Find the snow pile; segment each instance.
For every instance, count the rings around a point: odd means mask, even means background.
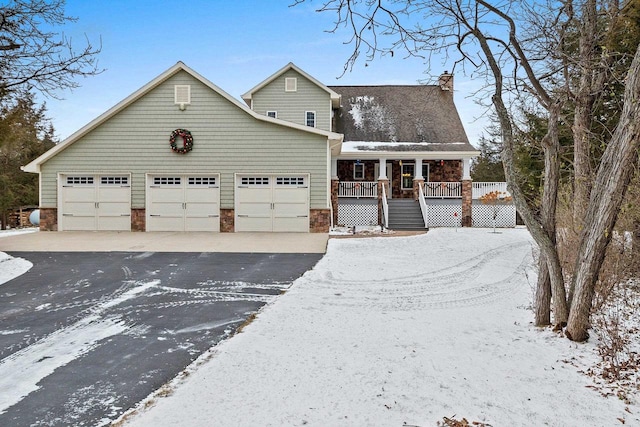
[[[174,392],[167,398],[150,398],[125,424],[134,426],[285,425],[334,426],[433,426],[446,417],[499,426],[593,426],[638,425],[640,407],[614,398],[606,398],[592,388],[591,379],[578,370],[596,363],[595,344],[574,344],[546,329],[537,329],[530,324],[532,316],[529,306],[535,282],[531,265],[533,248],[529,234],[523,229],[507,229],[495,234],[485,229],[437,229],[423,235],[406,237],[330,240],[327,255],[272,304],[265,307],[244,331],[214,348],[170,386]]]
[[[16,258],[9,255],[3,252],[0,252],[0,284],[7,282],[12,279],[21,275],[28,271],[33,265],[32,263],[24,259],[20,258]]]

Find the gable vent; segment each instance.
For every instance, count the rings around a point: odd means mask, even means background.
[[[293,77],[294,78],[285,78],[285,91],[288,92],[293,92],[297,91],[297,78]]]
[[[175,99],[173,103],[183,105],[190,104],[190,85],[174,85],[174,95]]]

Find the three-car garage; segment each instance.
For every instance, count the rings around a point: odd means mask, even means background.
[[[234,232],[308,232],[310,203],[309,174],[233,174]],[[144,176],[145,231],[196,231],[219,232],[221,219],[221,174],[185,174],[149,173]],[[59,213],[58,226],[60,231],[97,230],[130,231],[132,210],[132,174],[87,174],[65,173],[59,175]]]

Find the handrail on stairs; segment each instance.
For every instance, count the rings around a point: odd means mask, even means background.
[[[381,186],[382,195],[381,193],[382,207],[382,219],[383,225],[382,223],[383,228],[388,228],[388,205],[385,186],[383,183]]]
[[[418,185],[419,191],[419,195],[418,197],[421,211],[423,219],[425,226],[425,228],[429,228],[428,221],[428,208],[426,204],[424,191],[422,185]]]

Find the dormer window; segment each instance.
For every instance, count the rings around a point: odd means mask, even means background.
[[[269,117],[273,118],[277,118],[277,111],[268,111],[267,110],[266,115]]]
[[[310,127],[316,127],[316,115],[315,111],[306,111],[305,114],[305,124]]]
[[[185,105],[190,104],[190,85],[174,85],[174,104]]]
[[[293,77],[294,78],[288,77],[286,78],[285,79],[285,92],[296,92],[297,90],[297,78]]]

